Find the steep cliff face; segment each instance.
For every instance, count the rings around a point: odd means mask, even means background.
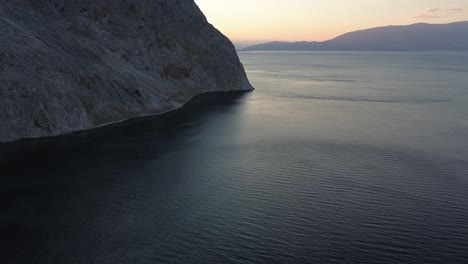
[[[139,116],[160,113],[180,107],[194,96],[203,92],[249,90],[253,89],[248,80],[231,42],[212,26],[207,21],[193,0],[1,0],[0,8],[0,142],[57,135],[90,128]]]

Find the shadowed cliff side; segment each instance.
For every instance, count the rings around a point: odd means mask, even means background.
[[[140,116],[161,113],[178,108],[198,94],[207,92],[253,90],[249,82],[232,43],[208,22],[193,0],[170,1],[166,0],[110,0],[5,0],[0,2],[0,107],[0,142],[14,141],[20,139],[53,136],[91,128]]]

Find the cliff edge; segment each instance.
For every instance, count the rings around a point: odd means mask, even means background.
[[[204,92],[253,90],[249,82],[232,43],[208,22],[193,0],[1,0],[0,8],[0,142],[7,142],[21,139],[54,136],[87,129],[140,116],[161,113],[178,108],[195,96]]]

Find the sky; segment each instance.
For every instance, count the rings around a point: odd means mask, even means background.
[[[468,21],[468,0],[195,0],[210,22],[233,41],[239,45],[256,43],[275,40],[282,41],[320,41],[327,40],[347,32],[381,26],[394,25],[404,25],[422,22],[429,23],[446,23],[458,21]]]

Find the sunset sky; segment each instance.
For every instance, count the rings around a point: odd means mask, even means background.
[[[273,40],[296,41],[302,40],[311,41],[319,41],[326,40],[347,32],[379,26],[394,25],[403,25],[421,22],[432,23],[444,23],[468,20],[468,0],[335,0],[195,0],[207,17],[209,21],[236,43],[253,43]]]

